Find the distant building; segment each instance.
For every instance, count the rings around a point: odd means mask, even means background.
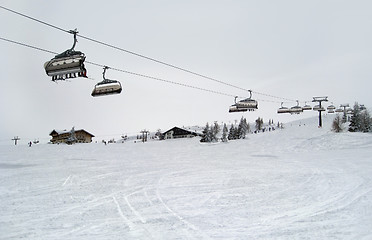
[[[186,130],[178,127],[173,127],[173,128],[163,133],[162,132],[161,139],[167,139],[184,138],[189,138],[197,136],[202,136],[202,134],[195,131]]]
[[[94,136],[94,135],[82,129],[76,131],[73,127],[71,130],[53,130],[49,135],[53,138],[49,141],[54,144],[63,143],[69,144],[80,143],[91,143]]]

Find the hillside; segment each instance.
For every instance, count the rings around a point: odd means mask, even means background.
[[[286,124],[285,129],[248,135],[247,139],[214,144],[200,144],[198,138],[158,141],[134,144],[78,144],[74,146],[42,144],[31,147],[23,146],[0,146],[0,239],[219,239],[372,239],[372,202],[372,135],[359,133],[334,133],[330,131],[332,117],[325,117],[323,129],[317,128],[317,117]]]

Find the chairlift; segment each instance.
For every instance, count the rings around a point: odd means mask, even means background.
[[[328,113],[335,113],[335,111],[336,107],[332,104],[327,107]]]
[[[110,67],[104,66],[103,77],[103,81],[100,82],[96,84],[91,94],[94,97],[107,95],[120,94],[122,90],[122,87],[119,81],[107,79],[105,78],[105,74],[106,70]]]
[[[340,108],[338,108],[334,111],[337,113],[341,113],[345,111],[344,110]]]
[[[235,100],[236,106],[239,108],[245,108],[249,111],[253,111],[257,109],[258,109],[258,102],[256,100],[252,99],[252,92],[253,91],[249,90],[250,94],[250,97],[239,101],[240,102],[236,102],[236,97]]]
[[[297,106],[294,106],[289,109],[289,113],[292,114],[299,114],[303,112],[303,111],[302,107],[299,106],[299,102],[297,99]]]
[[[304,111],[311,110],[312,110],[312,107],[310,105],[306,104],[306,101],[305,104],[302,108]]]
[[[283,107],[283,102],[281,102],[281,106],[277,111],[278,114],[285,113],[289,113],[289,108],[287,107]]]
[[[236,105],[238,104],[234,104],[229,107],[229,110],[230,114],[232,112],[245,112],[249,110],[246,108],[241,108]]]
[[[320,107],[320,105],[315,105],[313,108],[314,111],[325,111],[324,107]]]
[[[84,65],[85,57],[84,53],[74,50],[77,40],[76,36],[78,32],[75,30],[68,31],[74,35],[74,42],[72,48],[67,50],[64,52],[55,56],[54,58],[44,64],[44,67],[47,75],[52,77],[52,81],[65,80],[70,78],[83,77],[87,77],[87,72]]]
[[[237,95],[234,100],[235,102],[235,104],[231,105],[229,108],[229,113],[236,112],[244,112],[248,111],[248,108],[240,106],[236,101],[236,100],[238,97]]]

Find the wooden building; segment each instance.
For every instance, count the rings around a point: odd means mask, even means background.
[[[186,130],[178,127],[173,127],[173,128],[167,131],[162,134],[161,139],[167,139],[184,138],[189,138],[197,136],[202,136],[202,134],[195,131]]]
[[[78,130],[74,130],[74,128],[70,129],[72,130],[53,130],[49,135],[53,138],[49,141],[54,144],[64,143],[68,144],[81,143],[91,143],[94,136],[94,135],[88,132],[83,129]]]

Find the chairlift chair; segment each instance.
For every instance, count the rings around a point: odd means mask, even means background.
[[[235,102],[238,108],[245,108],[249,111],[253,111],[257,109],[258,109],[258,102],[256,100],[252,99],[252,92],[253,91],[249,90],[250,94],[250,97],[239,101],[240,102],[236,102],[236,98],[235,97]]]
[[[235,102],[235,104],[231,105],[229,108],[229,113],[236,112],[244,112],[248,111],[248,108],[244,107],[243,107],[236,102],[236,100],[238,97],[237,95],[234,100]]]
[[[328,113],[335,113],[335,111],[336,107],[332,104],[327,107]]]
[[[87,72],[84,65],[85,57],[84,53],[74,50],[77,41],[76,36],[78,32],[74,30],[69,31],[74,35],[74,42],[72,48],[62,53],[57,55],[52,59],[44,64],[44,67],[47,75],[52,77],[52,81],[63,80],[71,78],[82,77],[87,77]]]
[[[110,67],[105,66],[104,68],[103,75],[103,81],[100,82],[96,84],[91,94],[94,97],[107,95],[120,94],[122,90],[122,87],[119,81],[107,79],[105,78],[105,74],[106,70]]]
[[[338,108],[334,111],[337,113],[341,113],[345,111],[344,110],[340,108]]]
[[[299,106],[299,102],[297,99],[297,106],[294,106],[289,109],[289,113],[292,114],[299,114],[303,112],[303,111],[302,107]]]
[[[320,105],[315,105],[313,108],[314,111],[325,111],[324,107],[320,107]]]
[[[305,101],[305,105],[302,107],[303,111],[312,110],[312,107],[310,105],[306,104],[306,102]]]
[[[277,111],[278,114],[285,113],[289,113],[289,108],[287,107],[283,107],[283,103],[282,101],[281,106]]]

